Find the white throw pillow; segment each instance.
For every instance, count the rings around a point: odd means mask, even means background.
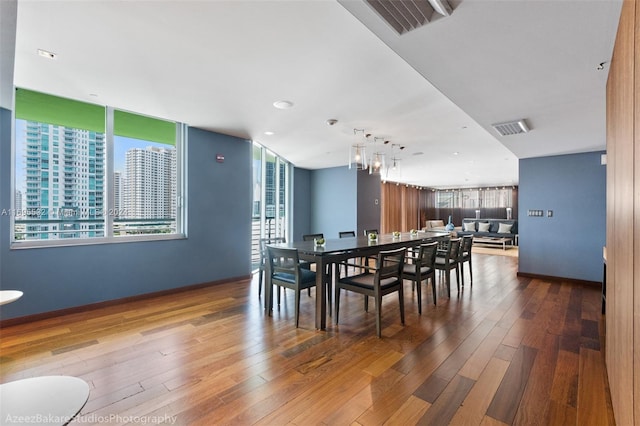
[[[499,224],[498,233],[511,233],[511,229],[513,225],[514,224],[501,223]]]
[[[490,227],[490,223],[486,222],[487,223],[482,223],[482,222],[478,224],[478,231],[481,232],[489,232]]]
[[[464,224],[463,222],[464,230],[464,231],[471,232],[475,232],[475,222],[465,222]]]

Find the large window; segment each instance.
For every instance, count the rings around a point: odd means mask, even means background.
[[[489,208],[501,208],[512,207],[512,188],[487,188],[484,190],[480,188],[449,190],[440,191],[436,192],[436,208],[459,208],[466,209]]]
[[[266,237],[286,237],[286,231],[289,226],[289,179],[290,164],[283,159],[258,144],[254,143],[252,156],[253,182],[252,260],[255,266],[259,260],[259,239]]]
[[[148,239],[175,238],[183,235],[181,198],[182,178],[182,153],[184,125],[96,105],[62,98],[17,88],[15,111],[15,173],[13,231],[14,246],[31,246],[102,242],[144,238]]]

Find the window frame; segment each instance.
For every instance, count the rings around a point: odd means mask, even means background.
[[[104,217],[104,237],[80,238],[64,238],[52,240],[16,240],[15,226],[16,214],[10,214],[10,249],[24,249],[54,247],[62,247],[135,242],[177,240],[187,238],[187,210],[188,206],[186,202],[187,180],[187,145],[188,125],[176,121],[176,138],[175,142],[176,156],[176,233],[145,234],[120,236],[113,235],[114,228],[113,224],[115,215],[107,214],[114,208],[115,200],[114,173],[114,110],[125,111],[111,106],[105,106],[105,160],[104,209],[107,213]],[[12,114],[11,139],[11,195],[10,212],[17,212],[15,196],[16,190],[16,166],[18,151],[16,136],[16,113],[15,99]],[[134,112],[138,115],[146,115]]]

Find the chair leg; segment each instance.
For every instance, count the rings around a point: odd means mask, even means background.
[[[470,286],[472,286],[473,280],[472,267],[471,254],[469,257],[468,263],[469,267],[470,279]]]
[[[269,281],[269,285],[267,288],[267,282],[265,282],[265,289],[266,295],[264,307],[265,311],[266,314],[270,316],[272,315],[272,308],[273,290],[273,286]]]
[[[381,335],[381,298],[382,298],[380,294],[376,294],[374,298],[375,298],[376,312],[376,329],[377,335],[380,339]]]
[[[459,265],[460,272],[461,278],[461,285],[464,289],[464,264],[462,261]]]
[[[435,271],[431,276],[431,282],[432,286],[433,298],[434,305],[436,305],[436,288],[435,275]],[[428,278],[427,281],[428,283]]]
[[[296,288],[295,293],[295,324],[297,329],[299,325],[299,312],[300,300],[301,290],[300,288]]]
[[[364,298],[364,306],[365,312],[368,312],[368,296],[365,295]]]
[[[445,275],[445,279],[447,290],[448,297],[450,298],[450,269],[445,269],[447,270],[444,270]]]
[[[326,281],[326,289],[327,297],[328,313],[330,317],[332,314],[332,301],[331,297],[332,291],[332,281],[330,275]]]
[[[261,267],[259,270],[259,298],[261,295],[262,286],[263,276],[263,270]]]
[[[404,306],[404,295],[403,286],[400,286],[398,292],[399,300],[399,304],[401,320],[401,324],[405,326]],[[421,285],[421,282],[417,282],[418,289]]]
[[[422,310],[421,295],[421,276],[418,275],[415,282],[412,283],[417,287],[417,291],[418,305],[419,314],[421,314]]]
[[[458,294],[460,291],[460,269],[458,264],[457,263],[455,267],[456,275],[457,284]]]
[[[340,289],[336,284],[335,293],[335,306],[336,310],[335,317],[335,323],[337,326],[338,322],[339,313],[340,295]]]

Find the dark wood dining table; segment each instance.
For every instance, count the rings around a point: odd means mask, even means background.
[[[325,239],[324,245],[318,245],[313,241],[295,241],[287,243],[273,244],[273,246],[280,247],[294,248],[298,250],[299,258],[316,264],[316,328],[320,330],[326,330],[327,296],[326,292],[328,280],[332,279],[329,266],[347,259],[374,255],[383,250],[389,250],[404,247],[409,248],[418,246],[423,243],[439,240],[449,237],[450,233],[445,231],[420,231],[416,234],[401,233],[399,237],[395,237],[391,234],[379,234],[377,240],[371,240],[366,236],[335,239]]]

